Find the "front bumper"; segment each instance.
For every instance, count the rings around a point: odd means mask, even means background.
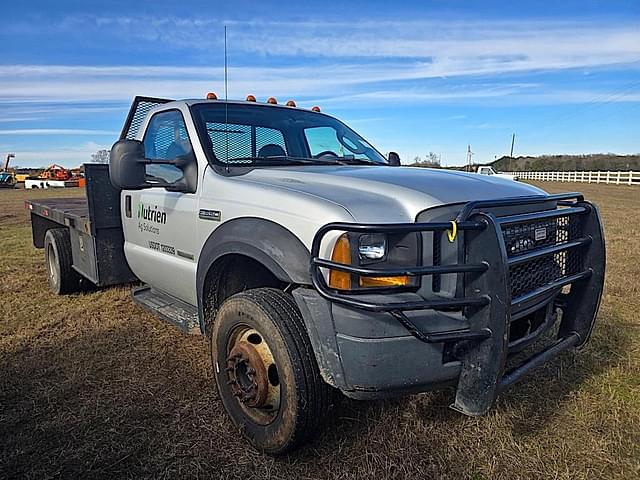
[[[364,233],[441,232],[452,227],[446,222],[365,225],[338,223],[326,225],[317,233],[312,246],[311,274],[315,290],[300,289],[294,292],[310,334],[323,377],[350,396],[357,398],[372,398],[407,392],[428,390],[449,381],[458,384],[453,408],[471,416],[487,413],[498,394],[531,370],[569,348],[583,345],[589,338],[599,305],[604,280],[605,258],[604,238],[597,208],[577,193],[467,203],[455,219],[462,240],[458,263],[446,265],[424,265],[398,270],[375,270],[338,264],[319,257],[320,245],[325,234],[333,230]],[[458,276],[460,288],[453,299],[434,295],[428,298],[409,292],[393,294],[344,293],[327,287],[322,269],[334,268],[360,275],[405,275],[427,277],[452,273]],[[558,309],[562,311],[556,342],[540,351],[512,370],[504,371],[509,355],[532,343],[555,323]],[[551,239],[533,242],[526,249],[506,250],[514,235],[527,235],[543,223]],[[522,214],[496,215],[495,210],[519,205],[544,205],[545,210]],[[523,334],[522,321],[529,322]]]

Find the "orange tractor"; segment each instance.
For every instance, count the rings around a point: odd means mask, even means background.
[[[38,177],[39,179],[52,180],[63,180],[63,181],[71,179],[72,175],[69,170],[61,166],[56,164],[52,164],[45,169]]]

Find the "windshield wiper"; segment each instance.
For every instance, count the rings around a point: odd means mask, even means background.
[[[286,164],[293,165],[336,165],[341,163],[336,159],[324,160],[307,158],[303,157],[297,157],[284,155],[282,156],[254,157],[249,157],[233,158],[232,161],[226,164],[230,166],[246,166],[249,164],[241,163],[240,162],[251,162],[249,165],[264,166],[278,166]],[[238,164],[233,163],[235,162],[239,162]]]
[[[243,157],[233,158],[225,164],[228,166],[272,166],[295,165],[386,165],[386,164],[373,161],[373,160],[344,157],[332,157],[315,158],[299,157],[284,155],[260,157]]]
[[[386,164],[367,159],[362,159],[343,157],[337,157],[336,161],[343,164],[360,165],[386,165]]]

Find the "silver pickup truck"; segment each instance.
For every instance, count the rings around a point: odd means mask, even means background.
[[[189,334],[207,335],[218,393],[232,420],[256,447],[271,454],[284,453],[306,441],[318,429],[337,391],[355,399],[373,399],[455,386],[452,408],[468,415],[485,415],[499,394],[528,372],[567,349],[584,345],[591,333],[601,297],[605,266],[604,236],[597,208],[577,193],[550,195],[535,187],[490,176],[400,166],[398,154],[383,155],[345,124],[319,111],[297,108],[293,102],[222,101],[212,98],[177,101],[136,97],[119,140],[112,148],[109,166],[86,164],[86,198],[30,201],[34,246],[44,248],[51,289],[60,294],[76,292],[84,282],[102,286],[139,281],[132,299]],[[527,348],[522,363],[507,366],[515,353]]]

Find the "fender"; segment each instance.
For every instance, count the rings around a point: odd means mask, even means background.
[[[310,252],[302,242],[289,230],[274,222],[260,218],[248,217],[243,217],[230,220],[217,228],[210,234],[201,251],[198,261],[196,279],[198,311],[202,328],[204,324],[204,307],[203,303],[205,279],[209,270],[216,260],[227,254],[242,254],[259,262],[272,272],[278,279],[284,282],[305,285],[311,285],[311,281],[309,268],[310,262]]]

